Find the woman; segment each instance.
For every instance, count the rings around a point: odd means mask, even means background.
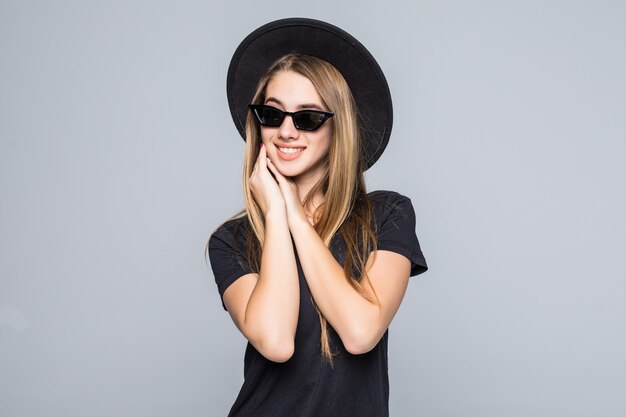
[[[323,22],[307,19],[285,19],[262,26],[245,39],[235,53],[229,69],[227,90],[233,117],[246,142],[243,183],[245,210],[217,228],[209,240],[208,251],[223,305],[248,342],[244,366],[245,382],[229,415],[235,416],[388,416],[387,329],[404,296],[409,277],[428,270],[416,236],[414,211],[409,198],[391,191],[365,192],[364,171],[375,162],[386,146],[391,128],[391,100],[386,81],[375,61],[366,49],[345,31]]]

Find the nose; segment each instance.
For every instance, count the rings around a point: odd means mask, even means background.
[[[299,130],[295,126],[291,115],[286,115],[281,125],[278,129],[278,136],[283,139],[293,139],[297,138],[299,134]]]

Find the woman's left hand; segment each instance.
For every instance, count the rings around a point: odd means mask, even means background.
[[[268,157],[267,162],[267,166],[274,175],[284,198],[287,212],[287,219],[290,226],[296,222],[302,221],[309,222],[304,208],[300,199],[297,186],[294,181],[282,175]]]

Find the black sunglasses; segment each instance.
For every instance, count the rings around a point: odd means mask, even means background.
[[[291,116],[295,127],[299,130],[314,131],[321,127],[323,123],[334,115],[334,113],[317,110],[303,110],[295,112],[285,112],[272,106],[257,104],[251,104],[247,106],[252,110],[258,121],[262,126],[271,127],[278,127],[282,125],[284,119],[287,115]]]

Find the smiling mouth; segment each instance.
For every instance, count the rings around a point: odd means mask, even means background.
[[[277,149],[281,152],[285,154],[294,154],[302,152],[305,148],[303,147],[296,148],[288,147],[278,147],[277,145]]]

